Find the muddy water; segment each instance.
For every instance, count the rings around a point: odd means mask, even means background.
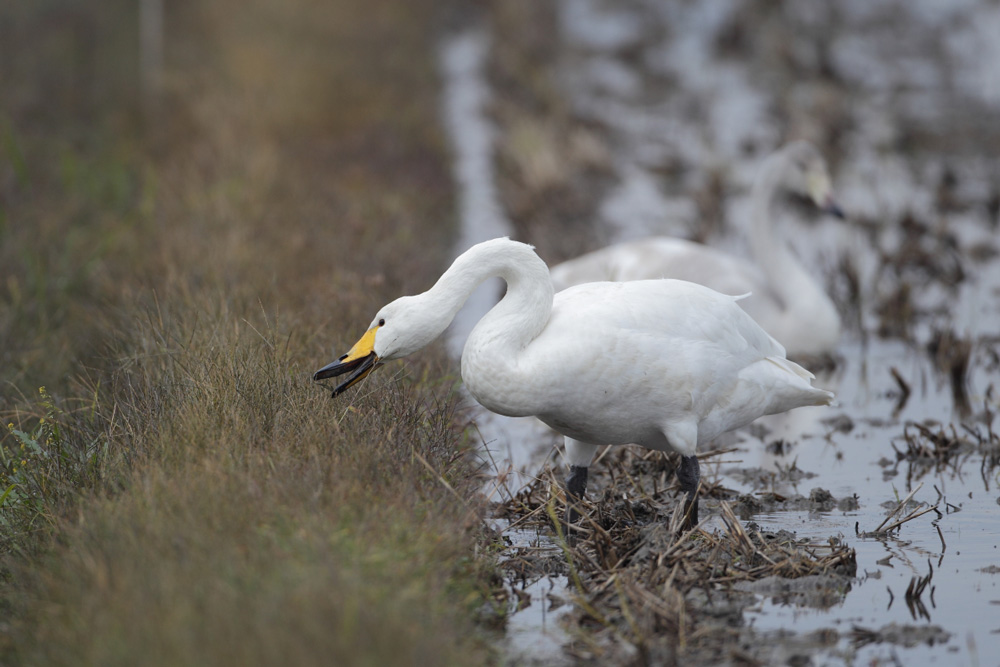
[[[793,630],[800,634],[831,627],[842,634],[836,653],[827,658],[850,656],[861,665],[899,655],[905,664],[989,664],[998,647],[1000,579],[984,571],[1000,563],[998,520],[1000,496],[996,471],[981,476],[981,456],[971,456],[955,469],[936,473],[932,470],[908,483],[909,463],[896,461],[891,444],[904,449],[900,436],[906,421],[953,423],[950,397],[941,395],[935,372],[909,347],[878,342],[865,352],[844,345],[843,377],[819,377],[819,382],[838,388],[838,405],[832,410],[802,410],[767,423],[775,429],[761,439],[747,436],[741,445],[740,466],[759,467],[774,474],[775,480],[765,488],[790,495],[822,487],[838,498],[858,495],[859,507],[856,511],[823,513],[783,512],[756,514],[753,519],[769,529],[786,529],[821,541],[835,535],[857,549],[859,577],[841,603],[829,609],[814,609],[761,597],[759,609],[745,614],[745,621],[761,631]],[[913,648],[874,646],[851,651],[853,627],[877,629],[891,623],[920,626],[936,625],[953,635],[948,643]],[[856,529],[869,532],[881,523],[888,511],[884,505],[923,483],[913,499],[940,509],[916,519],[891,538],[857,538]],[[926,387],[900,410],[890,373],[892,367]],[[905,602],[905,593],[913,578],[932,574],[932,594],[922,596],[923,608],[912,609]],[[750,493],[761,490],[761,486],[742,484],[733,464],[722,464],[725,486]],[[797,468],[811,476],[793,483],[781,481],[781,469]],[[766,445],[781,437],[794,444],[782,455],[769,454]],[[846,432],[823,420],[845,414],[854,426]]]
[[[726,442],[738,449],[703,467],[707,477],[718,475],[725,487],[746,493],[806,494],[819,486],[839,498],[858,496],[858,509],[847,512],[757,514],[752,518],[763,526],[823,539],[837,535],[857,550],[859,576],[841,603],[822,609],[763,595],[743,620],[766,637],[831,629],[839,640],[810,650],[813,664],[994,664],[1000,645],[1000,475],[975,451],[953,457],[937,468],[896,459],[917,424],[964,433],[962,425],[986,434],[998,405],[992,387],[998,379],[997,334],[1000,330],[1000,264],[994,255],[1000,175],[1000,6],[983,0],[906,2],[772,3],[766,8],[725,0],[690,3],[566,0],[559,4],[560,87],[579,119],[600,128],[609,151],[609,187],[589,219],[579,221],[594,237],[614,242],[653,234],[696,235],[733,252],[744,252],[749,187],[762,156],[788,138],[810,138],[829,156],[839,200],[852,221],[848,224],[789,209],[781,221],[793,247],[828,285],[845,316],[845,329],[833,370],[818,374],[816,384],[837,391],[837,405],[767,418]],[[442,62],[449,83],[445,109],[455,148],[464,230],[455,254],[479,240],[512,232],[494,183],[492,150],[498,130],[486,120],[490,92],[481,66],[491,44],[485,28],[444,46]],[[558,460],[551,452],[558,439],[531,420],[507,420],[482,413],[475,418],[498,471],[523,468],[525,475],[507,477],[513,489],[543,464]],[[552,660],[562,640],[545,594],[533,588],[533,604],[511,615],[512,649],[524,659]],[[942,330],[970,343],[965,410],[956,404],[952,381],[927,347]],[[889,512],[884,506],[922,484],[913,500],[939,509],[907,523],[893,538],[871,539],[855,533],[876,528]],[[877,630],[890,624],[942,630],[934,644],[864,643],[855,629]],[[721,225],[699,229],[703,208],[691,194],[705,191],[711,173],[724,184],[718,193]],[[500,291],[495,285],[461,317],[449,344],[457,356],[464,337]],[[913,578],[932,576],[919,605],[906,604],[905,593]],[[565,582],[544,577],[534,587],[556,587]],[[892,307],[901,288],[909,291],[901,309]],[[514,544],[540,537],[513,535]]]

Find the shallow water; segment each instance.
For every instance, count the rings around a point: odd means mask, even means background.
[[[900,438],[903,423],[933,419],[949,425],[953,418],[951,401],[936,391],[934,373],[914,353],[903,346],[880,342],[869,347],[867,354],[842,352],[847,359],[838,386],[838,404],[832,410],[802,409],[767,423],[775,428],[763,440],[747,437],[742,446],[744,464],[773,471],[791,464],[816,476],[779,490],[807,495],[812,488],[822,487],[838,498],[858,494],[859,509],[848,512],[782,512],[755,514],[753,520],[770,530],[786,529],[821,541],[836,535],[857,550],[858,579],[840,604],[825,610],[784,604],[762,597],[758,610],[745,614],[746,622],[759,630],[794,630],[801,633],[831,627],[844,634],[856,626],[875,630],[887,624],[937,624],[953,635],[948,643],[907,649],[897,646],[869,645],[852,654],[858,665],[897,656],[907,664],[988,664],[997,647],[1000,628],[1000,576],[983,572],[984,568],[1000,565],[1000,536],[996,519],[1000,494],[996,469],[983,479],[980,469],[981,456],[971,456],[957,471],[928,472],[912,485],[924,484],[913,500],[941,509],[912,520],[891,538],[857,538],[855,525],[863,532],[875,530],[888,513],[881,503],[895,501],[908,493],[906,461],[896,466],[880,466],[879,459],[896,457],[889,443]],[[895,415],[898,397],[891,392],[893,380],[885,381],[892,366],[910,378],[923,377],[926,389],[911,396],[905,407]],[[914,614],[903,599],[912,578],[926,576],[933,570],[932,593],[922,595],[925,614]],[[849,433],[833,432],[819,420],[842,414],[849,416],[855,425]],[[767,454],[764,445],[781,436],[797,443],[782,456]],[[740,485],[737,476],[723,473],[725,486],[748,492],[754,490]],[[839,648],[848,655],[848,639],[842,637]]]
[[[990,387],[997,381],[996,337],[1000,327],[1000,264],[988,253],[974,259],[972,250],[993,247],[998,220],[988,201],[1000,191],[1000,125],[1000,72],[995,35],[1000,25],[1000,6],[985,1],[896,3],[888,2],[794,3],[780,11],[759,14],[732,0],[680,3],[565,0],[560,4],[561,84],[578,117],[601,126],[611,149],[612,185],[585,225],[605,230],[596,236],[616,241],[656,234],[687,235],[699,216],[690,193],[703,187],[707,170],[720,169],[725,184],[724,229],[710,242],[735,252],[745,252],[741,221],[747,218],[748,190],[762,156],[788,136],[821,139],[835,125],[833,176],[840,203],[857,225],[819,218],[807,226],[787,218],[785,230],[799,255],[836,289],[842,289],[841,261],[848,256],[857,274],[861,303],[840,303],[860,318],[847,322],[834,371],[819,375],[815,383],[838,393],[835,407],[802,409],[762,420],[734,437],[738,451],[723,456],[725,463],[704,465],[704,475],[720,474],[726,487],[748,493],[761,490],[742,483],[741,468],[760,468],[774,473],[773,491],[805,494],[819,486],[839,498],[857,495],[860,507],[852,512],[758,514],[752,518],[767,529],[785,529],[820,539],[839,536],[857,550],[858,578],[842,602],[824,610],[788,604],[763,596],[744,620],[761,632],[833,629],[841,636],[837,646],[814,651],[814,663],[991,664],[1000,648],[1000,575],[983,569],[1000,566],[1000,472],[981,470],[982,455],[961,456],[959,466],[913,472],[906,461],[891,465],[909,422],[984,428],[982,410],[998,408]],[[455,254],[477,241],[512,232],[492,180],[494,128],[484,119],[489,97],[481,65],[490,40],[483,30],[466,34],[466,59],[479,67],[446,69],[449,85],[479,90],[478,101],[463,108],[480,122],[465,123],[466,139],[457,129],[463,122],[450,115],[464,231]],[[515,490],[538,466],[551,461],[558,437],[533,420],[510,420],[481,413],[475,418],[498,471],[524,468],[524,475],[508,477]],[[973,342],[966,387],[972,414],[962,416],[954,404],[950,381],[935,365],[926,344],[943,329]],[[951,635],[947,642],[909,648],[894,644],[850,645],[853,626],[876,630],[892,622],[917,626],[938,625]],[[551,660],[560,633],[531,634],[530,627],[552,624],[535,606],[511,615],[511,637],[521,659]],[[892,538],[865,538],[854,533],[876,528],[889,511],[881,504],[900,498],[923,482],[913,500],[940,508],[908,523]],[[931,269],[900,264],[897,272],[881,270],[884,254],[896,252],[907,238],[901,222],[907,215],[927,226],[921,238]],[[786,51],[750,57],[720,55],[721,34],[738,30],[770,34]],[[900,335],[878,337],[887,295],[908,283],[917,314]],[[494,287],[461,315],[448,345],[458,357],[465,335],[500,292]],[[912,578],[933,574],[921,608],[910,608],[903,598]],[[780,481],[779,471],[791,465],[814,475],[793,485]],[[662,166],[679,162],[686,166],[675,179],[660,176]],[[838,72],[835,86],[820,76],[824,59]],[[954,286],[946,275],[952,266],[961,266],[966,279]],[[780,456],[765,446],[781,438],[791,444]],[[828,420],[843,415],[853,427],[837,430]],[[913,391],[904,402],[893,370]],[[546,579],[533,585],[543,588],[561,583]]]
[[[507,581],[508,591],[519,590],[521,595],[513,594],[509,604],[505,648],[508,664],[523,664],[540,663],[557,666],[572,663],[562,650],[562,645],[569,640],[569,636],[559,622],[570,610],[568,576],[552,574],[526,581]],[[548,555],[554,558],[562,558],[562,550],[550,536],[535,531],[509,527],[509,521],[494,519],[491,527],[502,532],[508,545],[505,558],[516,558],[519,550],[528,550],[534,555]]]

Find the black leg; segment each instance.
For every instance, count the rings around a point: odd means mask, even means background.
[[[567,500],[567,506],[566,519],[568,524],[575,524],[578,520],[580,516],[575,507],[576,503],[583,499],[586,491],[588,472],[588,467],[584,466],[570,466],[570,475],[566,481]]]
[[[696,455],[682,456],[681,463],[676,473],[679,481],[681,490],[687,494],[685,502],[685,521],[683,525],[685,530],[692,529],[698,522],[699,507],[698,502],[698,487],[700,479],[700,472],[699,463]]]

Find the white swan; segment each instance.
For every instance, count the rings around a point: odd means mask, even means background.
[[[507,282],[507,295],[482,318],[467,339],[460,367],[467,390],[487,409],[507,416],[535,416],[566,437],[566,451],[571,470],[567,488],[573,497],[582,497],[586,487],[587,470],[599,445],[635,443],[657,451],[675,450],[684,457],[678,477],[687,496],[688,523],[696,521],[699,468],[695,453],[697,445],[763,416],[801,406],[829,404],[834,394],[809,385],[812,374],[785,358],[784,349],[735,304],[736,299],[696,284],[673,280],[590,283],[555,294],[547,267],[530,246],[503,238],[477,244],[458,257],[432,288],[419,295],[401,297],[380,310],[361,339],[343,357],[315,372],[314,381],[350,373],[333,392],[334,397],[364,378],[380,364],[411,354],[429,344],[443,332],[472,291],[485,280],[498,275]]]
[[[775,237],[771,207],[776,197],[784,191],[807,196],[825,212],[844,217],[833,198],[826,164],[819,152],[809,143],[797,140],[766,158],[752,189],[752,220],[750,243],[755,263],[691,241],[667,237],[658,237],[606,247],[555,266],[551,272],[557,291],[572,285],[599,280],[625,281],[667,277],[692,281],[731,295],[753,294],[740,304],[764,329],[782,343],[792,356],[824,354],[835,349],[840,333],[841,323],[837,308],[824,290],[810,275],[783,240]]]

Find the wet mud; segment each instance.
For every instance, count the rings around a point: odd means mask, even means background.
[[[799,202],[784,202],[780,223],[791,245],[836,302],[844,327],[839,346],[828,358],[799,360],[818,375],[814,384],[837,392],[836,404],[765,418],[701,451],[703,524],[691,533],[678,532],[675,462],[670,456],[629,447],[604,450],[592,467],[584,524],[570,535],[560,522],[564,503],[559,438],[527,421],[512,425],[473,413],[497,482],[488,489],[504,537],[509,655],[516,664],[989,664],[999,649],[1000,439],[994,431],[1000,363],[1000,69],[1000,7],[988,1],[795,3],[671,2],[567,0],[555,3],[490,3],[477,28],[489,35],[482,75],[493,93],[483,112],[493,125],[496,204],[510,230],[552,264],[613,242],[659,234],[691,238],[745,256],[750,184],[763,157],[789,139],[808,138],[827,157],[846,222],[820,216]]]

